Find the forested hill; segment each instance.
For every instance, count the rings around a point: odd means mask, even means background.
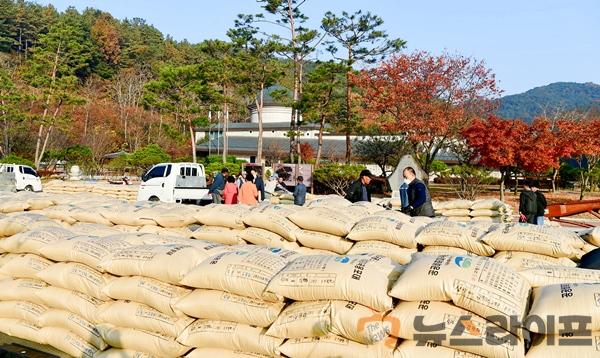
[[[502,97],[500,101],[500,107],[497,114],[505,118],[521,118],[528,121],[541,114],[545,111],[550,114],[556,113],[557,110],[564,111],[577,110],[600,109],[600,85],[593,83],[556,82],[548,85],[534,88],[523,93]]]

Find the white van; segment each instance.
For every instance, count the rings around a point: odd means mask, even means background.
[[[137,198],[138,201],[156,201],[171,202],[198,201],[204,198],[208,193],[208,189],[206,185],[206,178],[203,165],[195,163],[162,163],[154,166],[142,176],[142,182],[139,187]]]
[[[0,173],[13,173],[14,175],[16,190],[20,191],[25,190],[25,191],[42,192],[42,185],[41,180],[37,172],[31,167],[26,165],[12,164],[0,164]]]

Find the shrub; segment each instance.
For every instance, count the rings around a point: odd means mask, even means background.
[[[313,179],[335,193],[344,196],[347,189],[351,183],[359,177],[361,171],[366,168],[363,165],[351,164],[327,163],[329,164],[321,164],[318,168],[314,170]]]
[[[28,159],[12,154],[10,154],[1,159],[0,158],[0,163],[9,164],[15,164],[26,165],[34,168],[35,166],[34,162]]]

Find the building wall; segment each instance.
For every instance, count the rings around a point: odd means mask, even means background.
[[[291,107],[279,106],[264,106],[263,109],[263,123],[290,123],[291,119],[292,109]],[[252,109],[251,116],[251,123],[258,123],[258,113],[256,109]]]

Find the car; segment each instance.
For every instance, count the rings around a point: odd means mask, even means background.
[[[190,202],[197,203],[207,196],[209,191],[206,184],[206,178],[204,166],[200,164],[187,162],[189,163],[164,163],[156,164],[151,168],[142,176],[137,197],[137,201],[158,201],[174,203],[185,203]]]
[[[21,191],[42,192],[42,185],[40,177],[36,171],[36,170],[31,167],[26,165],[16,164],[0,164],[0,173],[7,173],[10,175],[14,175],[15,185],[17,191]]]

